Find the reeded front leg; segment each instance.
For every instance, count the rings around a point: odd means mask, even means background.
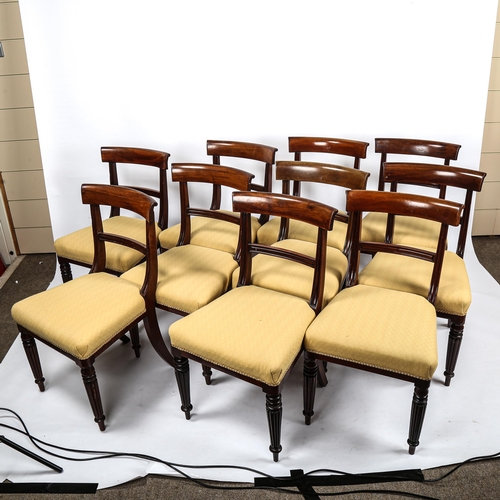
[[[444,374],[445,376],[445,386],[449,386],[453,377],[462,341],[465,322],[466,317],[455,317],[450,322],[449,340],[448,341],[446,362]]]
[[[420,383],[416,383],[415,385],[412,403],[409,431],[409,436],[407,442],[409,446],[409,454],[414,455],[416,448],[419,444],[419,439],[423,424],[427,404],[430,381],[423,381]]]
[[[136,323],[129,331],[132,342],[132,347],[135,353],[136,358],[140,358],[140,351],[141,347],[139,333],[139,329],[137,324]]]
[[[44,383],[45,380],[42,372],[41,365],[35,339],[31,336],[25,333],[21,333],[21,337],[24,349],[35,380],[35,382],[38,386],[40,391],[44,392],[45,388]]]
[[[191,417],[192,405],[190,399],[190,389],[189,366],[189,362],[187,358],[181,357],[180,358],[174,357],[174,362],[175,374],[180,395],[181,401],[181,410],[185,413],[185,417],[188,421]]]
[[[59,259],[58,258],[59,262],[60,270],[63,283],[65,283],[72,280],[73,278],[70,264],[65,260]]]
[[[307,352],[305,352],[304,357],[303,376],[304,374],[303,387],[303,414],[305,417],[305,424],[310,425],[312,416],[314,415],[314,404],[317,381],[318,367],[316,360],[309,357]]]
[[[105,431],[105,416],[103,410],[101,398],[97,379],[95,369],[92,362],[88,361],[82,363],[81,368],[81,373],[83,381],[91,407],[94,415],[94,419],[101,431]]]
[[[279,458],[279,454],[283,448],[280,443],[281,437],[282,409],[282,398],[281,394],[273,395],[266,394],[266,407],[268,422],[270,438],[271,443],[269,449],[273,454],[273,459],[276,463]]]
[[[206,365],[202,365],[202,373],[205,379],[206,385],[211,385],[212,380],[211,379],[212,371],[210,367]]]

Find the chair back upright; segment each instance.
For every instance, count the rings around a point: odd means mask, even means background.
[[[350,215],[350,223],[353,227],[350,232],[351,244],[351,250],[346,281],[346,287],[358,285],[358,276],[360,264],[360,253],[367,253],[375,254],[381,252],[389,253],[422,259],[433,263],[433,269],[427,299],[434,305],[437,294],[446,245],[448,226],[459,226],[463,205],[455,202],[419,195],[393,192],[373,191],[347,191],[346,208]],[[441,224],[438,242],[436,249],[424,249],[416,247],[410,247],[392,243],[392,233],[386,242],[367,241],[361,240],[361,232],[364,212],[380,212],[393,215],[413,216],[435,221]]]
[[[213,208],[213,202],[209,209],[196,207],[191,206],[189,194],[189,183],[203,183],[212,184],[220,189],[223,186],[240,191],[245,191],[251,189],[251,185],[254,175],[248,172],[239,169],[213,164],[187,163],[176,163],[172,165],[172,182],[179,182],[180,200],[180,213],[181,219],[178,246],[190,243],[191,233],[191,217],[198,216],[207,218],[220,220],[239,225],[240,221],[238,216]],[[238,256],[240,250],[237,250],[236,257]]]
[[[158,225],[160,229],[164,229],[168,227],[169,206],[168,199],[167,176],[169,153],[149,149],[126,147],[113,147],[107,146],[101,148],[101,158],[103,162],[107,162],[109,166],[110,185],[120,185],[119,180],[117,164],[129,164],[149,166],[155,167],[159,169],[159,179],[158,190],[143,186],[126,186],[140,191],[158,200],[159,202]],[[120,207],[111,207],[110,217],[116,216],[120,215]]]
[[[385,163],[384,170],[384,182],[391,185],[391,191],[397,191],[399,184],[418,184],[422,186],[439,189],[441,199],[446,196],[447,187],[451,187],[465,190],[465,195],[463,199],[463,212],[461,218],[456,252],[459,257],[463,258],[464,254],[474,193],[481,191],[486,173],[459,167],[430,164],[398,163]],[[394,216],[390,215],[387,220],[386,241],[394,226]]]
[[[89,204],[92,223],[92,231],[94,243],[94,258],[90,273],[106,272],[106,248],[105,241],[126,246],[144,254],[146,262],[146,271],[140,294],[154,304],[158,270],[157,265],[157,243],[154,208],[158,203],[148,195],[128,187],[109,185],[83,184],[81,190],[83,204]],[[122,208],[134,212],[145,219],[146,244],[125,236],[105,232],[103,228],[101,209],[102,205]]]
[[[276,165],[276,179],[282,181],[282,190],[283,194],[291,194],[298,197],[301,197],[301,184],[304,182],[311,182],[332,185],[347,189],[366,189],[369,173],[356,169],[330,164],[316,162],[296,161],[278,161]],[[288,238],[289,219],[285,218],[281,218],[280,227],[278,238],[279,241]],[[344,212],[337,211],[335,215],[335,220],[348,224],[348,215]],[[349,249],[345,245],[344,253],[348,254]]]
[[[384,191],[384,165],[387,161],[387,155],[405,155],[434,158],[442,159],[445,165],[450,165],[450,161],[457,159],[461,146],[457,144],[439,141],[416,139],[394,138],[375,138],[375,152],[380,153],[380,166],[378,190]]]
[[[233,197],[233,210],[241,212],[240,237],[241,256],[240,265],[240,272],[237,287],[243,286],[252,284],[252,260],[256,253],[289,260],[306,265],[314,269],[313,280],[309,304],[316,314],[321,310],[323,303],[324,283],[325,279],[327,231],[333,228],[334,219],[337,209],[321,203],[306,199],[284,194],[270,194],[250,192],[234,192]],[[258,213],[291,219],[296,219],[318,227],[318,233],[315,258],[291,250],[252,242],[250,217],[252,213]]]
[[[288,138],[289,148],[289,152],[294,154],[294,160],[298,161],[302,161],[302,153],[327,153],[350,157],[353,159],[353,168],[360,169],[360,160],[366,158],[366,154],[369,143],[361,141],[346,139],[318,137],[311,137],[297,136]]]
[[[253,143],[237,141],[215,140],[207,140],[207,154],[212,156],[213,164],[221,165],[221,157],[226,157],[244,159],[264,164],[264,171],[262,183],[252,182],[251,186],[251,190],[261,192],[272,192],[273,170],[277,148],[271,146]],[[211,209],[216,210],[220,209],[221,203],[221,190],[219,185],[214,185],[213,189]],[[261,216],[259,222],[262,224],[267,222],[268,218]]]

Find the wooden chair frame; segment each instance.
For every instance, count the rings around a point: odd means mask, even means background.
[[[273,170],[277,148],[270,146],[255,143],[236,141],[212,140],[207,140],[207,154],[212,156],[213,164],[220,165],[221,157],[228,157],[252,160],[264,163],[264,175],[262,183],[251,182],[251,190],[259,192],[272,192]],[[212,210],[219,210],[221,205],[221,191],[220,186],[215,184],[213,188],[211,207]],[[259,220],[262,225],[269,219],[262,215]]]
[[[179,238],[177,246],[185,245],[190,243],[191,231],[191,217],[198,216],[208,218],[222,220],[234,224],[239,225],[240,221],[238,216],[222,212],[217,208],[213,208],[213,202],[209,209],[193,207],[190,204],[188,183],[204,183],[213,184],[214,188],[220,192],[222,186],[234,189],[240,191],[244,191],[251,188],[254,175],[245,171],[231,167],[216,164],[190,163],[174,163],[172,166],[172,182],[179,182],[180,200],[180,211],[181,217]],[[238,242],[238,248],[235,255],[235,259],[239,261],[240,249],[240,245]]]
[[[417,195],[411,195],[400,193],[388,193],[377,191],[348,191],[346,207],[350,215],[350,223],[353,227],[350,234],[352,239],[351,245],[352,249],[346,281],[346,288],[357,286],[361,253],[376,253],[381,251],[418,258],[434,263],[427,299],[432,305],[436,299],[446,244],[448,225],[459,225],[462,205],[453,202]],[[411,215],[435,220],[441,223],[440,235],[436,251],[411,248],[384,242],[369,242],[361,241],[362,214],[366,212],[382,212],[400,215]],[[414,383],[414,391],[411,410],[408,444],[410,454],[414,454],[419,441],[427,404],[430,380],[425,380],[367,365],[334,357],[312,353],[306,350],[304,354],[304,410],[305,422],[308,426],[314,413],[314,402],[318,370],[317,360],[343,365]]]
[[[321,310],[323,299],[323,292],[325,276],[327,231],[332,229],[336,209],[320,203],[296,197],[279,194],[247,192],[233,193],[233,210],[241,213],[240,236],[242,241],[241,268],[237,287],[243,287],[251,284],[252,266],[252,256],[260,254],[296,261],[315,269],[309,304],[316,314]],[[281,390],[286,377],[278,386],[271,386],[243,374],[207,361],[192,353],[188,353],[172,347],[176,371],[176,375],[182,403],[181,409],[185,414],[186,419],[190,419],[192,407],[190,394],[189,373],[189,359],[196,361],[209,368],[214,368],[260,387],[266,393],[266,406],[271,444],[269,449],[273,454],[273,460],[277,461],[281,448],[281,429],[282,409]],[[250,213],[259,213],[302,220],[318,227],[318,239],[315,259],[307,256],[288,250],[251,242]],[[300,356],[299,352],[292,366]]]
[[[387,155],[391,154],[398,155],[422,156],[441,159],[444,161],[444,165],[448,166],[452,160],[457,160],[461,145],[446,142],[420,139],[390,138],[375,138],[375,152],[381,154],[378,190],[383,192],[385,183],[384,180],[384,165],[387,161]]]
[[[297,136],[288,138],[289,148],[289,152],[294,154],[295,161],[302,161],[302,153],[328,153],[351,157],[354,159],[353,168],[360,169],[360,160],[365,159],[369,143],[362,141],[334,138]]]
[[[360,170],[356,166],[356,169],[325,163],[302,161],[278,161],[276,164],[276,179],[282,181],[282,190],[283,194],[291,194],[298,197],[301,197],[301,184],[304,182],[310,182],[328,184],[349,189],[366,189],[367,181],[370,174]],[[289,219],[282,218],[278,238],[279,241],[288,238]],[[334,219],[344,223],[348,223],[349,218],[347,214],[343,213],[337,212]],[[344,253],[348,256],[349,250],[346,244],[344,248]],[[349,241],[348,237],[345,244]]]
[[[163,360],[172,365],[171,353],[163,340],[157,321],[155,306],[155,297],[157,278],[157,244],[154,208],[158,203],[149,196],[134,189],[118,186],[83,184],[82,189],[82,203],[90,205],[95,254],[90,274],[107,272],[105,242],[111,242],[133,248],[145,255],[147,269],[140,293],[144,299],[146,307],[145,313],[126,326],[89,358],[83,360],[75,357],[35,334],[22,325],[18,324],[23,345],[36,382],[41,392],[45,390],[44,379],[35,339],[44,343],[73,360],[80,367],[84,385],[94,414],[94,419],[101,431],[105,430],[105,418],[94,366],[95,359],[111,345],[123,336],[127,331],[131,332],[132,344],[137,358],[140,354],[138,323],[144,321],[146,332],[154,348]],[[129,238],[104,232],[101,214],[101,205],[118,207],[132,211],[145,219],[146,245]]]
[[[465,194],[456,249],[456,254],[463,259],[466,244],[473,198],[475,192],[480,192],[487,173],[458,167],[429,164],[422,164],[389,162],[384,164],[384,183],[390,183],[391,191],[396,192],[400,184],[418,185],[439,189],[439,198],[444,199],[447,192],[447,187],[451,187],[465,190]],[[463,336],[466,317],[438,311],[438,316],[448,320],[450,328],[445,370],[445,385],[449,386],[454,375]],[[394,230],[394,215],[388,215],[385,240],[389,241]]]
[[[101,148],[101,160],[108,163],[110,184],[116,186],[120,185],[118,175],[117,165],[121,163],[126,164],[134,164],[159,168],[159,189],[152,189],[147,187],[135,186],[126,186],[140,191],[158,200],[158,225],[161,229],[165,229],[168,225],[168,200],[167,177],[168,162],[170,154],[165,152],[148,149],[129,147],[111,147],[107,146]],[[70,265],[73,264],[90,268],[89,264],[74,259],[64,258],[58,255],[58,261],[63,282],[71,281],[73,278]],[[110,213],[110,217],[112,217],[120,215],[120,207],[111,207]],[[106,272],[113,274],[119,274],[114,271],[106,268]]]

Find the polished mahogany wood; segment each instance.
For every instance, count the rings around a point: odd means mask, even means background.
[[[466,242],[474,193],[481,191],[487,173],[455,166],[447,166],[430,164],[389,162],[385,164],[384,171],[384,182],[391,183],[391,191],[396,191],[399,184],[417,184],[427,187],[433,187],[439,189],[440,197],[445,198],[447,187],[457,188],[465,190],[464,205],[456,251],[457,255],[463,258]]]
[[[240,234],[241,248],[240,271],[237,287],[252,285],[252,263],[254,255],[259,254],[291,260],[312,267],[314,274],[308,305],[317,313],[321,310],[323,302],[323,292],[325,276],[327,231],[333,227],[336,209],[321,203],[285,194],[263,193],[248,190],[233,193],[233,210],[240,213]],[[282,408],[281,391],[291,369],[300,357],[300,350],[290,367],[282,367],[289,370],[280,385],[271,386],[253,378],[240,371],[236,372],[227,367],[208,362],[194,352],[184,352],[172,346],[178,385],[181,398],[181,408],[188,420],[191,415],[192,405],[190,400],[188,359],[202,363],[204,376],[210,378],[211,367],[262,388],[266,396],[266,409],[270,439],[270,448],[274,461],[278,461],[279,454],[281,450],[281,432]],[[251,213],[284,217],[308,222],[318,227],[318,236],[316,244],[316,253],[314,258],[302,254],[252,242],[251,233]],[[256,313],[248,310],[248,304],[241,304],[241,314],[236,314],[237,321],[244,321],[244,315]],[[234,324],[235,335],[238,330],[238,323]],[[232,294],[230,289],[226,294]]]
[[[336,138],[314,137],[297,136],[288,138],[289,148],[289,152],[294,153],[294,159],[298,161],[302,160],[302,153],[328,153],[351,157],[353,158],[353,166],[356,170],[360,168],[360,160],[366,158],[367,149],[370,144],[366,142],[347,139]]]
[[[375,138],[375,152],[380,153],[380,166],[378,190],[384,190],[383,172],[384,164],[387,160],[388,155],[405,155],[425,157],[442,159],[445,165],[449,165],[451,161],[457,160],[461,145],[439,141],[421,139],[391,138]]]
[[[352,228],[349,234],[351,251],[345,287],[357,286],[360,267],[360,255],[367,247],[369,251],[387,252],[433,261],[433,270],[429,286],[428,301],[433,304],[436,298],[446,245],[448,225],[458,226],[464,205],[457,203],[427,196],[393,192],[358,190],[347,191],[346,208],[350,215],[349,223]],[[309,425],[314,414],[314,403],[318,374],[318,361],[339,364],[407,381],[414,384],[414,390],[411,409],[408,443],[409,454],[414,454],[418,444],[426,409],[430,380],[424,380],[408,375],[350,360],[337,358],[333,352],[329,355],[312,353],[307,351],[304,354],[304,364],[303,373],[304,377],[303,396],[305,424]],[[385,243],[364,242],[360,239],[363,216],[365,212],[377,212],[426,218],[441,223],[441,228],[439,240],[436,250],[423,251],[392,243],[392,237]]]
[[[396,192],[401,185],[413,185],[417,184],[424,187],[439,189],[439,198],[445,198],[448,187],[464,190],[463,203],[463,209],[460,221],[457,245],[455,252],[460,258],[464,257],[472,207],[473,195],[481,190],[487,173],[455,166],[420,163],[388,162],[384,164],[383,183],[390,183],[391,191]],[[438,311],[438,316],[449,320],[450,327],[445,368],[445,385],[449,386],[454,375],[462,340],[466,317],[459,315]],[[394,215],[388,215],[385,240],[389,241],[394,230]],[[377,250],[376,248],[365,246],[363,251],[374,254]]]
[[[272,192],[273,172],[277,148],[271,146],[255,143],[237,141],[219,140],[207,140],[207,154],[212,156],[213,164],[221,164],[221,157],[238,158],[258,162],[259,167],[264,167],[261,183],[253,181],[250,188],[255,191],[268,192]],[[212,198],[211,209],[215,210],[220,209],[221,203],[221,193],[220,186],[214,185]],[[259,218],[261,225],[267,221],[264,215]]]
[[[190,243],[191,229],[191,217],[196,216],[201,216],[221,220],[235,224],[239,224],[239,216],[222,212],[217,208],[211,208],[195,207],[191,205],[189,193],[189,184],[194,183],[200,183],[211,184],[218,187],[219,189],[223,186],[235,190],[246,190],[251,189],[251,185],[254,174],[245,171],[240,169],[214,164],[190,163],[174,163],[172,166],[172,182],[179,182],[180,198],[180,206],[181,228],[177,246],[185,245]]]
[[[106,146],[101,148],[101,160],[108,164],[109,171],[110,185],[120,185],[118,171],[118,164],[133,164],[138,167],[143,166],[157,167],[159,176],[158,189],[153,189],[142,185],[126,186],[140,191],[158,200],[158,226],[162,229],[167,228],[168,224],[169,210],[167,176],[168,162],[170,154],[166,152],[149,149],[130,147]],[[70,258],[58,256],[58,261],[63,282],[69,281],[73,278],[71,270],[71,264],[73,264],[85,267],[91,267],[86,263],[82,262],[75,258]],[[110,217],[112,217],[120,215],[120,207],[111,205],[110,212]],[[107,272],[114,274],[118,274],[114,271],[107,268]]]
[[[153,198],[137,190],[121,186],[85,184],[82,187],[82,202],[90,206],[92,222],[92,232],[95,244],[94,260],[90,273],[106,272],[105,243],[107,241],[133,248],[143,253],[146,261],[146,271],[140,292],[145,301],[146,311],[131,323],[126,325],[89,358],[83,359],[76,358],[20,324],[18,326],[25,351],[36,382],[42,392],[44,388],[44,380],[35,340],[38,340],[71,359],[80,367],[82,378],[95,419],[101,431],[105,429],[105,418],[94,366],[95,359],[129,330],[132,334],[132,346],[138,358],[140,345],[137,325],[140,321],[144,322],[146,331],[153,347],[163,360],[173,366],[173,359],[169,350],[162,337],[156,317],[155,300],[158,270],[157,265],[157,250],[156,227],[154,209],[157,203]],[[145,244],[117,235],[104,232],[101,212],[103,206],[113,206],[130,210],[145,220]],[[58,309],[58,304],[54,304],[54,309]],[[62,283],[62,287],[71,285]],[[78,309],[79,303],[73,306]],[[69,310],[64,314],[70,314]]]

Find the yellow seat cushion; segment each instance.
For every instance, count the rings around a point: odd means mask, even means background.
[[[315,316],[314,312],[304,300],[288,295],[250,285],[233,289],[207,306],[172,324],[169,331],[172,346],[184,352],[193,354],[211,363],[228,369],[270,386],[278,386],[281,382],[301,350],[305,330]]]
[[[256,255],[252,260],[252,284],[260,287],[274,290],[309,300],[313,282],[313,269],[300,263],[264,255]],[[324,293],[324,304],[328,303],[338,292],[340,288],[347,270],[347,257],[337,248],[327,247],[327,254]],[[273,247],[283,248],[314,257],[316,250],[316,244],[304,241],[288,239],[272,244]],[[234,289],[237,285],[239,274],[239,267],[233,274],[232,285]]]
[[[58,256],[83,263],[88,265],[92,265],[94,254],[94,246],[92,232],[92,227],[87,227],[56,239],[54,243],[55,249]],[[121,273],[131,268],[138,263],[144,258],[143,254],[133,249],[120,245],[106,242],[106,268]],[[126,236],[138,241],[145,243],[146,231],[144,220],[130,217],[119,216],[103,220],[103,228],[105,232]],[[157,236],[160,232],[160,228],[157,225]]]
[[[12,316],[15,321],[36,335],[78,359],[88,359],[123,329],[145,313],[145,303],[136,286],[108,273],[95,273],[86,275],[17,302],[12,308]]]
[[[290,219],[289,224],[288,238],[316,243],[317,239],[317,227],[301,221]],[[276,217],[271,219],[266,223],[260,227],[257,233],[257,242],[267,245],[270,245],[278,240],[281,218]],[[335,221],[333,229],[328,234],[327,245],[331,247],[343,250],[346,238],[347,230],[347,224],[339,221]]]
[[[158,280],[156,296],[156,302],[160,305],[176,309],[186,313],[190,313],[209,303],[222,294],[228,289],[233,271],[237,268],[238,264],[231,254],[209,248],[193,245],[177,246],[163,253],[158,256]],[[142,286],[145,270],[145,262],[123,274],[121,278]]]
[[[440,230],[440,224],[434,221],[414,217],[402,216],[396,216],[395,221],[393,243],[398,244],[427,248],[436,248]],[[373,212],[368,214],[363,218],[361,239],[365,241],[383,242],[385,238],[387,219],[387,214]]]
[[[397,291],[361,285],[343,289],[317,317],[306,331],[304,348],[310,352],[414,377],[425,380],[431,380],[438,363],[436,331],[436,313],[434,307],[425,299],[419,296]]]
[[[239,236],[239,225],[220,220],[203,217],[191,217],[191,235],[190,244],[212,248],[234,254],[237,248]],[[180,230],[180,223],[168,228],[161,232],[159,238],[160,246],[165,249],[169,249],[175,247],[178,241]],[[260,226],[257,217],[252,217],[252,241],[256,241],[257,231]],[[240,216],[233,212],[223,211],[227,213]]]
[[[359,283],[367,285],[393,289],[417,294],[426,298],[428,294],[432,270],[432,263],[418,259],[404,256],[379,253],[364,267],[359,276]],[[443,264],[435,307],[438,312],[465,316],[472,301],[472,295],[465,262],[453,252],[446,250]]]

